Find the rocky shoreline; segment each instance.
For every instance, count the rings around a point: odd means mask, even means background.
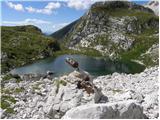
[[[38,77],[27,77],[21,76],[22,81],[16,81],[16,78],[12,78],[6,82],[2,83],[2,99],[5,98],[2,102],[11,104],[5,109],[0,109],[1,117],[5,119],[10,118],[10,119],[15,118],[19,119],[25,118],[42,119],[51,118],[49,119],[58,118],[107,118],[144,118],[149,118],[151,119],[159,117],[158,94],[158,66],[150,68],[139,74],[124,74],[114,73],[111,75],[100,76],[94,79],[87,72],[81,71],[75,71],[67,75],[50,79],[46,78]],[[81,89],[77,88],[77,82],[83,78],[83,75],[89,75],[90,79],[94,86],[94,92],[89,94],[85,89]],[[12,108],[13,112],[10,111]],[[92,114],[92,117],[89,115]]]

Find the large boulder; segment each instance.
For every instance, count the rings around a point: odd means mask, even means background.
[[[80,106],[72,109],[67,112],[63,117],[63,119],[141,119],[145,118],[145,115],[143,114],[143,110],[141,106],[137,103],[136,102],[131,100],[132,101],[127,101],[111,103],[101,104],[92,104]]]

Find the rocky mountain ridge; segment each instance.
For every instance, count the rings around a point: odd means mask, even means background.
[[[123,1],[109,1],[105,2],[98,2],[92,5],[88,12],[78,20],[78,22],[73,26],[72,27],[68,33],[66,33],[63,39],[64,42],[66,47],[70,49],[79,50],[79,51],[86,48],[90,48],[99,51],[103,56],[107,56],[110,58],[115,59],[119,58],[117,59],[137,60],[137,59],[141,54],[146,52],[153,44],[157,44],[158,42],[158,35],[156,38],[156,34],[158,34],[158,30],[159,18],[153,14],[155,13],[150,9],[140,5],[131,2]],[[151,59],[152,65],[152,66],[156,64]],[[139,46],[143,44],[145,46]],[[151,37],[149,39],[149,36],[153,36]]]
[[[66,33],[67,34],[70,30],[71,32],[72,27],[78,22],[77,20],[68,25],[64,27],[64,28],[57,31],[50,35],[52,36],[52,37],[60,41],[58,42],[62,42],[59,40],[62,40]]]
[[[149,8],[153,10],[155,14],[155,15],[159,16],[159,1],[157,0],[151,0],[146,4],[144,6]]]

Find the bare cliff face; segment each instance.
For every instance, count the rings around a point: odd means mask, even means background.
[[[155,15],[159,16],[159,1],[157,0],[158,1],[154,0],[151,0],[145,5],[144,6],[149,8],[153,10],[155,14]]]

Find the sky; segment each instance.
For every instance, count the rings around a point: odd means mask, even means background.
[[[50,34],[62,28],[68,24],[78,19],[85,14],[85,13],[89,8],[91,5],[97,1],[102,1],[100,0],[0,0],[1,2],[1,25],[4,26],[10,26],[29,25],[34,25],[40,28],[41,29],[43,33]],[[136,1],[132,1],[140,4],[144,4],[148,2],[148,0],[146,0],[140,1],[142,0],[138,0]]]

